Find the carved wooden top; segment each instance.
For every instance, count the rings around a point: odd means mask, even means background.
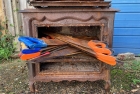
[[[81,8],[76,7],[68,8],[64,8],[58,7],[60,8],[56,8],[52,7],[54,8],[50,8],[38,9],[29,9],[21,10],[18,12],[23,13],[29,13],[27,12],[32,13],[36,13],[34,12],[41,13],[45,12],[43,13],[52,12],[50,13],[55,12],[60,12],[58,13],[63,12],[115,12],[120,11],[115,9],[109,8],[110,9],[106,8],[105,9],[97,8],[93,8],[85,7],[83,8],[79,7]]]

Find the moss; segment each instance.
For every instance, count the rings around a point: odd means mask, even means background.
[[[124,66],[118,67],[120,66],[113,67],[111,70],[111,75],[112,87],[115,88],[120,91],[121,90],[131,90],[133,88],[132,85],[136,85],[140,83],[139,73],[140,65],[140,61],[135,62],[137,61],[135,60],[133,61],[126,62],[125,61]]]

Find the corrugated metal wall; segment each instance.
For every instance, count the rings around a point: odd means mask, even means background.
[[[132,52],[138,55],[140,54],[140,0],[112,0],[112,7],[120,10],[120,12],[116,14],[115,20],[114,37],[113,46],[115,53],[115,55],[119,53],[130,52]]]

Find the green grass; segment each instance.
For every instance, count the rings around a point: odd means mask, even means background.
[[[4,60],[8,60],[11,55],[12,55],[16,48],[15,47],[15,46],[17,44],[13,43],[15,38],[16,37],[11,34],[9,33],[11,32],[8,32],[7,28],[3,27],[3,25],[5,25],[4,21],[2,25],[2,23],[0,23],[0,62],[2,62]],[[1,32],[4,31],[4,34]]]
[[[121,90],[126,90],[128,91],[132,89],[133,88],[132,86],[140,84],[140,60],[134,60],[132,61],[126,61],[123,66],[116,66],[112,68],[111,73],[111,79],[113,88],[115,88],[115,89],[120,91]]]

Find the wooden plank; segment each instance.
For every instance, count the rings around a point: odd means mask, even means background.
[[[13,14],[16,26],[15,24],[15,26],[16,34],[20,34],[21,36],[22,32],[22,23],[21,18],[22,20],[21,15],[22,14],[18,13],[18,11],[20,8],[20,2],[17,2],[20,0],[14,0],[13,3],[13,10],[14,10]]]
[[[20,0],[13,0],[12,4],[13,12],[14,23],[15,29],[15,34],[17,35],[21,35],[22,33],[22,28],[21,17],[19,13],[18,14],[18,10],[20,6],[19,7],[19,2],[18,1]],[[15,40],[16,44],[17,43],[16,47],[17,49],[15,50],[20,51],[20,43],[18,41],[18,37],[16,37]]]
[[[49,46],[55,46],[66,45],[66,43],[61,41],[57,39],[51,39],[41,38],[41,40],[42,40]]]
[[[3,2],[4,1],[0,0],[0,22],[3,21],[4,21],[4,13],[3,6]]]
[[[62,47],[58,48],[60,49],[59,51],[58,49],[51,52],[50,53],[50,54],[46,56],[48,57],[43,56],[38,58],[33,59],[32,61],[35,62],[43,62],[47,60],[47,59],[51,59],[54,58],[67,56],[77,52],[78,51],[80,50],[70,47],[66,46],[68,47],[64,46]],[[64,49],[64,47],[65,47],[65,48]],[[61,49],[61,48],[62,48],[63,49]]]
[[[115,18],[115,20],[140,20],[140,13],[116,13]]]
[[[114,28],[114,35],[117,36],[136,36],[140,35],[140,28]]]
[[[25,10],[23,9],[27,8],[27,0],[19,0],[20,8],[20,10]]]
[[[4,0],[5,12],[6,10],[5,14],[6,12],[6,17],[8,21],[7,23],[8,25],[8,29],[10,33],[14,36],[15,36],[15,28],[14,24],[15,26],[14,21],[13,14],[12,1],[10,0]]]
[[[119,28],[117,27],[124,28],[139,28],[140,26],[140,20],[135,20],[137,21],[131,20],[133,21],[129,20],[124,21],[126,20],[115,20],[114,27],[117,28],[115,27]]]
[[[49,36],[50,36],[57,39],[62,41],[66,43],[68,43],[72,44],[70,43],[75,44],[79,46],[83,46],[82,47],[90,49],[90,48],[87,43],[88,43],[91,38],[86,40],[82,38],[83,39],[74,37],[58,34],[49,34]]]
[[[20,5],[19,9],[22,10],[26,9],[27,8],[27,4],[26,0],[19,0],[19,7]],[[21,31],[22,29],[22,34],[25,35],[25,33],[24,26],[25,26],[23,22],[23,16],[24,15],[20,14],[21,16],[21,20],[22,26]]]
[[[19,20],[20,20],[18,16],[18,9],[17,11],[18,7],[17,0],[14,0],[12,3],[13,13],[13,17],[15,29],[15,34],[19,34],[19,30],[20,32],[19,27]]]
[[[2,23],[5,21],[5,17],[4,10],[3,0],[0,0],[0,24],[3,28],[4,27],[6,26]],[[1,31],[4,35],[4,30],[2,30]]]
[[[117,47],[130,48],[140,48],[140,36],[114,36],[113,43],[113,47]]]
[[[132,13],[136,12],[140,12],[140,4],[112,4],[112,6],[110,7],[115,8],[120,10],[120,12],[128,12],[128,13],[132,12]]]
[[[139,56],[140,54],[140,49],[136,49],[128,48],[113,48],[114,52],[114,55],[118,55],[120,53],[124,53],[129,52],[133,53],[137,56]]]
[[[135,3],[133,4],[137,3],[135,4],[140,3],[140,0],[112,0],[113,5],[115,3],[121,4],[124,3],[131,3],[129,4]],[[107,1],[109,0],[104,0]]]

